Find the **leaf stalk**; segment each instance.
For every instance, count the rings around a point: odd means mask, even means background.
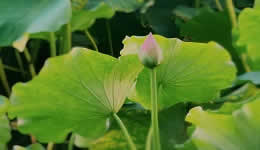
[[[97,45],[93,37],[88,30],[85,30],[85,33],[87,37],[88,37],[92,44],[94,48],[98,53],[99,51]]]
[[[129,145],[129,148],[132,150],[137,150],[135,145],[131,138],[129,133],[128,133],[127,129],[124,124],[116,113],[113,113],[113,116],[115,120],[116,120],[122,131]]]
[[[24,54],[26,59],[29,64],[29,70],[31,74],[31,75],[33,79],[36,75],[36,72],[33,64],[31,56],[27,48],[24,49]]]
[[[232,0],[226,0],[226,4],[228,11],[230,19],[232,24],[232,28],[236,28],[237,26],[237,20],[235,11],[234,6]]]
[[[71,25],[70,23],[69,23],[65,25],[64,29],[65,29],[63,37],[63,49],[61,50],[63,55],[64,54],[65,54],[71,50],[72,46],[72,41],[70,40],[72,40]]]
[[[146,150],[152,150],[151,145],[152,147],[152,134],[153,130],[152,125],[149,129],[148,134],[146,140]]]
[[[9,96],[11,92],[10,86],[9,86],[8,82],[4,68],[4,67],[1,57],[0,59],[0,75],[1,81],[5,90],[6,90],[7,95]]]
[[[55,51],[57,51],[56,48],[56,36],[54,32],[50,32],[50,40],[49,38],[50,46],[50,53],[51,57],[55,57],[57,52]]]
[[[161,150],[160,139],[159,127],[158,118],[158,105],[157,88],[156,71],[155,67],[154,69],[151,69],[151,75],[150,79],[151,83],[151,92],[152,110],[151,114],[152,122],[153,133],[152,131],[153,137],[153,143],[155,147],[155,150]]]
[[[23,78],[25,79],[25,71],[22,59],[20,54],[17,49],[16,51],[15,49],[15,54],[17,62],[18,65],[20,70],[21,70]]]
[[[223,11],[223,8],[219,0],[215,0],[216,5],[219,11]]]
[[[232,24],[232,28],[234,29],[238,27],[237,18],[235,11],[234,4],[233,6],[233,1],[231,0],[226,0],[226,4],[229,14],[230,19]],[[240,56],[242,63],[243,66],[246,72],[250,72],[251,70],[248,64],[247,63],[247,55],[245,54],[241,54]]]

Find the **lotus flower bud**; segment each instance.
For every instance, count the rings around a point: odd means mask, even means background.
[[[162,51],[161,49],[154,38],[152,34],[153,33],[149,33],[149,34],[141,47],[141,49],[138,54],[140,60],[144,66],[149,68],[152,69],[159,65],[162,59]]]

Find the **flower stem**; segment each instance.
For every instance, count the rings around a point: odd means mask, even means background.
[[[226,3],[229,14],[230,19],[232,24],[232,28],[234,29],[238,27],[237,21],[237,17],[236,15],[234,6],[232,0],[226,0]],[[250,68],[248,64],[247,63],[247,55],[245,54],[241,54],[240,56],[242,63],[243,66],[246,72],[250,72],[251,69]]]
[[[69,23],[65,25],[64,37],[63,42],[64,42],[63,45],[63,51],[62,49],[63,54],[64,54],[70,51],[72,47],[71,39],[72,41],[71,37],[72,39],[71,30],[71,24]]]
[[[113,116],[117,122],[121,129],[129,145],[129,148],[132,150],[136,150],[136,147],[131,138],[125,126],[121,120],[115,112],[113,115]]]
[[[54,32],[50,32],[50,40],[49,38],[50,46],[50,53],[51,57],[55,57],[57,52],[56,51],[56,37]]]
[[[11,71],[20,73],[24,73],[24,74],[26,73],[22,71],[18,68],[12,67],[13,66],[4,65],[4,69]]]
[[[69,150],[73,150],[73,147],[75,139],[75,134],[72,134],[69,140],[68,149]]]
[[[31,74],[31,75],[33,79],[36,75],[36,72],[32,61],[31,56],[27,48],[24,49],[24,54],[26,59],[29,64],[29,70]]]
[[[152,109],[151,116],[152,120],[153,136],[153,141],[155,148],[155,150],[161,150],[160,141],[159,125],[158,120],[158,110],[157,93],[157,88],[156,73],[156,69],[152,69],[151,72],[151,93]]]
[[[151,150],[152,149],[151,145],[152,147],[152,134],[153,130],[152,125],[149,129],[148,134],[146,140],[146,150]]]
[[[215,0],[216,5],[219,11],[223,11],[223,8],[219,0]]]
[[[17,49],[16,51],[15,49],[15,54],[17,62],[18,65],[22,73],[23,78],[25,79],[25,72],[23,62],[20,54]]]
[[[8,82],[4,68],[4,67],[1,57],[0,60],[0,76],[3,86],[6,91],[7,95],[9,96],[11,92],[11,90],[9,86]]]
[[[112,39],[111,27],[110,26],[109,20],[107,20],[106,23],[107,32],[108,36],[108,40],[110,48],[111,55],[114,56],[113,48]]]
[[[236,28],[237,26],[237,20],[234,7],[232,0],[226,0],[226,4],[229,14],[230,19],[232,24],[232,28]]]
[[[96,43],[94,39],[88,30],[85,30],[85,33],[87,37],[88,37],[92,44],[94,48],[97,52],[99,51]]]
[[[246,72],[250,72],[251,70],[248,64],[247,63],[247,55],[244,53],[243,55],[242,53],[240,57],[242,61],[242,64]]]

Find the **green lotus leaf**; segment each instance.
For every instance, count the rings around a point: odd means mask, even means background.
[[[199,13],[186,23],[181,26],[181,35],[185,37],[187,37],[193,41],[199,42],[203,42],[216,41],[227,49],[230,50],[235,50],[232,46],[232,38],[231,34],[232,28],[230,23],[228,14],[226,11],[222,12],[216,12],[213,10],[208,8],[204,8],[199,11]]]
[[[195,16],[197,15],[198,11],[198,9],[185,6],[186,5],[179,5],[181,6],[177,6],[174,10],[173,13],[179,18],[184,21],[187,21],[191,19]]]
[[[224,96],[219,98],[216,102],[220,102],[221,103],[229,101],[230,102],[237,102],[246,100],[252,97],[256,96],[256,94],[257,94],[259,90],[254,84],[248,83],[242,86],[238,87],[233,91]]]
[[[260,121],[259,117],[260,113],[259,108],[260,104],[260,100],[259,95],[255,100],[243,105],[241,108],[235,110],[230,114],[221,114],[202,110],[201,107],[196,107],[191,110],[190,111],[186,118],[186,120],[194,125],[195,129],[191,136],[191,140],[184,145],[182,149],[185,149],[185,146],[189,146],[193,145],[198,148],[193,148],[189,150],[239,150],[257,150],[260,148],[259,137],[260,130],[259,125],[260,127]]]
[[[6,144],[11,138],[10,130],[9,121],[6,116],[5,113],[7,112],[8,106],[8,101],[5,97],[1,96],[0,97],[0,134],[1,132],[0,137],[0,149],[3,150],[6,148]]]
[[[255,8],[260,8],[260,1],[259,0],[255,0],[254,7]]]
[[[159,121],[161,140],[162,150],[175,150],[174,145],[179,143],[183,143],[187,139],[185,123],[186,109],[185,110],[186,105],[182,104],[179,104],[164,110],[159,113]],[[120,116],[126,125],[133,139],[137,146],[137,149],[144,150],[146,145],[146,140],[150,125],[150,115],[147,111],[136,109],[126,108],[119,112]],[[112,122],[111,129],[102,137],[93,142],[89,149],[98,150],[128,150],[129,148],[126,140],[125,139],[118,126],[115,122]]]
[[[5,46],[12,45],[13,42],[19,39],[26,33],[50,32],[57,31],[62,25],[67,23],[70,19],[71,15],[71,11],[70,0],[36,0],[38,1],[32,0],[12,0],[11,6],[9,0],[0,0],[0,15],[1,13],[0,22],[0,29],[1,33],[0,38],[0,46]]]
[[[161,109],[169,107],[180,102],[206,102],[211,101],[218,97],[220,90],[230,86],[235,78],[236,69],[230,58],[228,52],[222,47],[214,42],[210,42],[206,44],[200,43],[186,42],[176,39],[168,39],[161,36],[155,35],[156,40],[160,46],[163,52],[163,62],[157,67],[158,99],[159,108]],[[132,94],[131,99],[140,103],[146,108],[149,109],[151,104],[150,99],[150,70],[146,68],[138,75],[136,86],[136,92]],[[121,55],[136,54],[141,45],[144,41],[145,37],[131,36],[133,37],[128,37],[123,41],[124,45]]]
[[[232,58],[241,72],[242,72],[242,65],[238,56],[237,51],[232,44],[232,27],[229,18],[228,11],[218,12],[208,8],[203,8],[205,9],[200,9],[199,13],[194,17],[181,26],[181,35],[188,38],[189,39],[194,42],[205,42],[214,41],[220,44],[221,45],[230,52]]]
[[[183,5],[190,5],[191,3],[191,1],[178,0],[170,0],[172,1],[166,0],[149,0],[151,1],[148,7],[149,8],[145,8],[145,13],[143,13],[143,18],[142,16],[143,21],[147,27],[151,28],[155,33],[168,37],[176,36],[180,33],[178,33],[179,29],[178,28],[174,22],[175,21],[175,17],[173,13],[174,9],[178,6]]]
[[[96,19],[101,18],[110,18],[114,16],[115,12],[110,6],[104,3],[100,3],[94,8],[85,8],[78,10],[73,11],[72,22],[71,20],[72,29],[73,31],[78,30],[84,30],[88,28],[92,25],[93,25]]]
[[[248,72],[239,76],[238,77],[236,83],[239,84],[247,82],[250,82],[256,85],[259,85],[260,83],[260,72]]]
[[[108,0],[110,1],[106,0],[88,0],[87,7],[88,8],[93,8],[91,9],[98,7],[99,4],[100,6],[100,3],[104,3],[111,7],[114,11],[117,11],[129,13],[134,11],[141,7],[144,1],[145,0]]]
[[[240,47],[244,47],[246,52],[246,54],[248,57],[248,64],[249,64],[252,71],[259,71],[260,69],[260,54],[258,50],[260,47],[260,42],[259,44],[260,37],[259,39],[260,30],[258,30],[259,25],[260,27],[260,21],[259,23],[260,17],[260,9],[246,8],[240,13],[239,18],[238,28],[239,36],[235,44]]]
[[[137,149],[145,149],[146,137],[149,129],[150,123],[150,117],[149,113],[147,113],[136,111],[131,111],[129,112],[121,112],[118,114],[126,126],[133,140],[137,147]],[[118,125],[113,121],[110,129],[104,136],[96,140],[96,141],[91,144],[90,149],[95,150],[129,150],[129,148],[128,144],[123,135]]]
[[[129,93],[129,89],[131,89],[138,74],[143,68],[138,62],[136,56],[128,56],[117,59],[97,52],[82,48],[75,48],[69,54],[49,59],[45,64],[39,75],[31,81],[27,83],[18,83],[13,88],[13,92],[11,96],[11,105],[9,113],[11,117],[18,116],[18,129],[23,133],[30,133],[35,136],[40,142],[48,142],[50,141],[59,143],[64,141],[68,133],[73,132],[85,137],[92,138],[96,138],[104,134],[107,128],[108,119],[113,113],[117,113],[120,109]]]
[[[213,102],[215,103],[206,103],[199,105],[205,110],[211,111],[223,114],[232,114],[234,110],[236,110],[240,108],[245,104],[249,102],[254,100],[255,98],[259,96],[260,91],[259,90],[254,84],[248,83],[236,89],[235,90],[220,98],[215,101]]]
[[[85,6],[88,2],[88,0],[71,0],[72,9],[75,10],[79,10],[85,7]]]
[[[78,30],[84,30],[90,27],[93,25],[96,19],[104,18],[109,19],[113,17],[116,11],[127,12],[131,12],[137,9],[142,6],[143,2],[143,0],[94,0],[88,0],[88,2],[84,5],[78,6],[81,8],[73,10],[73,15],[71,23],[72,25],[72,29],[73,31]]]

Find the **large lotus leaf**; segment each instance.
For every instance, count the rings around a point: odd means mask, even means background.
[[[104,3],[99,3],[99,5],[97,7],[93,8],[84,8],[79,10],[75,10],[74,9],[71,24],[72,26],[72,30],[84,30],[88,28],[94,23],[96,19],[101,18],[111,18],[115,13],[115,11],[108,5]]]
[[[203,108],[204,109],[206,109],[211,110],[215,112],[221,113],[230,114],[235,110],[240,108],[245,104],[253,100],[258,96],[259,96],[260,91],[259,90],[256,86],[250,83],[248,83],[235,90],[227,95],[218,99],[215,104],[211,104],[212,107],[205,107],[205,104]],[[223,104],[224,102],[224,106]],[[209,105],[210,106],[210,103]]]
[[[254,7],[255,8],[260,8],[260,1],[259,0],[255,0]]]
[[[180,0],[156,0],[154,4],[149,8],[147,10],[143,15],[143,21],[147,23],[147,26],[151,28],[155,33],[163,35],[168,37],[177,36],[179,30],[174,22],[174,17],[173,12],[176,7],[180,5],[189,5],[193,2],[192,1]],[[154,0],[150,0],[152,1]]]
[[[115,11],[125,12],[128,13],[134,11],[142,6],[142,5],[144,1],[145,0],[88,0],[87,8],[93,8],[91,9],[98,7],[99,4],[100,6],[100,3],[104,3],[108,5]]]
[[[225,12],[216,12],[208,8],[206,10],[206,8],[200,10],[198,15],[197,15],[190,20],[186,23],[181,26],[181,35],[187,37],[193,41],[199,42],[203,42],[216,41],[227,49],[229,50],[233,50],[232,43],[232,36],[231,32],[232,28],[229,19],[228,13],[224,11]]]
[[[50,32],[58,30],[62,25],[67,23],[70,19],[71,15],[71,11],[70,0],[36,0],[38,1],[32,0],[12,0],[10,3],[10,0],[0,0],[0,29],[1,33],[0,38],[0,46],[6,46],[10,45],[15,41],[19,39],[26,33]]]
[[[246,52],[248,57],[248,62],[252,70],[255,71],[260,70],[260,55],[259,51],[260,45],[259,39],[260,41],[259,33],[260,35],[260,30],[258,29],[260,25],[260,9],[257,9],[247,8],[243,10],[239,16],[239,24],[238,28],[239,36],[238,41],[236,41],[236,45],[240,46],[244,46],[246,48]]]
[[[198,9],[185,6],[181,5],[177,7],[176,7],[173,12],[176,16],[184,21],[187,21],[191,19],[195,16],[197,15],[198,11]]]
[[[85,7],[85,6],[88,2],[88,0],[71,0],[72,9],[75,10],[79,10]]]
[[[200,43],[186,42],[176,39],[168,39],[161,36],[155,36],[156,40],[163,51],[163,62],[156,68],[157,72],[158,92],[159,105],[160,109],[165,108],[180,102],[186,102],[190,101],[197,102],[206,102],[214,100],[219,95],[219,91],[230,86],[235,78],[236,69],[230,58],[228,52],[222,47],[214,42],[210,42],[206,44]],[[146,68],[139,74],[136,85],[136,93],[132,95],[133,100],[139,102],[146,108],[150,108],[150,70]],[[124,55],[131,54],[136,54],[144,40],[146,38],[133,36],[132,37],[128,37],[123,41],[124,47],[120,54]]]
[[[145,113],[141,111],[130,111],[128,112],[120,112],[119,115],[122,120],[126,126],[133,140],[137,147],[137,149],[145,149],[145,147],[146,137],[149,129],[150,123],[150,117],[149,112]],[[111,129],[102,137],[96,140],[90,147],[90,149],[95,150],[129,150],[129,147],[127,142],[124,137],[124,136],[121,130],[116,122],[112,122],[111,127]]]
[[[182,143],[187,139],[185,123],[186,109],[185,110],[186,105],[182,104],[179,104],[162,111],[159,114],[159,121],[161,140],[162,150],[174,150],[174,144]],[[126,125],[133,139],[137,146],[137,149],[144,150],[146,142],[148,132],[150,125],[150,113],[142,110],[137,109],[133,110],[129,110],[129,108],[120,111],[119,114],[123,121]],[[124,137],[120,129],[117,124],[113,121],[110,131],[106,133],[103,137],[94,142],[90,149],[97,150],[128,150],[129,148],[127,142]]]
[[[0,137],[0,148],[1,150],[5,150],[6,144],[11,138],[10,131],[9,121],[8,120],[6,116],[5,115],[6,112],[8,107],[8,102],[6,98],[2,96],[0,96],[0,134],[1,132]]]
[[[129,93],[129,89],[132,87],[138,73],[142,70],[142,66],[138,62],[136,56],[122,57],[119,60],[110,56],[82,48],[75,48],[71,53],[61,56],[49,59],[44,66],[40,74],[31,81],[27,83],[19,83],[14,86],[11,98],[11,105],[9,113],[12,117],[17,116],[19,130],[23,133],[30,133],[35,136],[39,141],[44,142],[52,141],[53,142],[62,142],[68,133],[73,132],[85,137],[96,138],[103,134],[107,130],[106,122],[110,115],[119,111]]]
[[[256,85],[259,85],[260,83],[260,72],[248,72],[239,76],[238,77],[236,83],[239,84],[247,82],[250,82]]]
[[[228,14],[226,11],[220,12],[213,11],[212,9],[207,8],[200,10],[198,15],[197,15],[187,22],[181,26],[181,35],[188,38],[195,42],[205,42],[214,41],[220,44],[224,47],[230,52],[233,59],[236,64],[239,68],[242,68],[242,65],[236,51],[232,44],[232,26],[231,26]]]
[[[108,0],[88,0],[88,1],[81,9],[77,9],[73,11],[73,15],[71,23],[72,23],[72,30],[84,30],[88,28],[94,23],[96,19],[102,18],[106,18],[108,19],[114,16],[114,15],[116,11],[127,12],[131,12],[137,9],[143,4],[143,0]]]
[[[240,109],[235,110],[232,114],[221,114],[202,110],[201,107],[196,107],[191,110],[187,116],[186,120],[191,123],[196,127],[191,137],[191,141],[185,145],[189,146],[194,145],[198,148],[193,148],[189,150],[196,150],[194,149],[203,150],[258,150],[260,147],[259,139],[260,141],[260,119],[259,117],[260,113],[259,109],[260,105],[260,99],[258,96],[255,100],[243,105]]]
[[[218,9],[217,4],[216,6],[216,1],[214,0],[202,0],[204,1],[200,1],[200,2],[203,7],[208,7],[216,9]],[[226,0],[218,0],[220,4],[222,7],[226,7],[226,5],[224,4],[226,4],[225,1]],[[235,5],[237,6],[237,3],[239,3],[238,1],[234,1],[234,3],[236,3]],[[243,1],[245,0],[240,0]]]

